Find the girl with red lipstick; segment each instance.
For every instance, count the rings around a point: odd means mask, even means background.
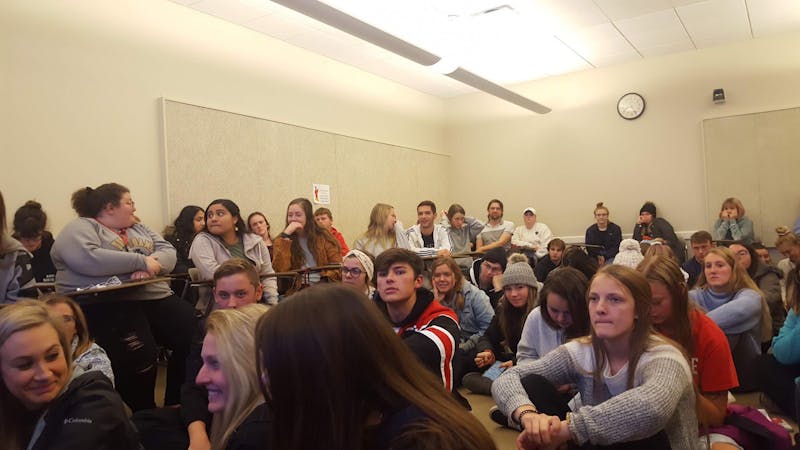
[[[51,317],[41,301],[24,300],[0,310],[0,372],[2,379],[0,386],[0,442],[4,449],[17,450],[27,448],[33,450],[56,449],[103,449],[136,450],[140,448],[137,433],[127,418],[123,403],[107,377],[97,370],[80,374],[72,371],[70,345],[55,318]]]
[[[546,449],[557,448],[566,443],[574,444],[572,448],[597,448],[698,449],[697,423],[694,411],[694,393],[690,368],[684,354],[667,339],[653,332],[650,321],[651,293],[649,282],[639,272],[621,265],[608,265],[600,269],[590,284],[587,299],[591,328],[590,336],[568,342],[539,359],[515,366],[501,375],[492,385],[492,392],[500,410],[509,417],[509,424],[521,430],[517,443],[518,449]],[[575,411],[570,411],[566,401],[555,388],[565,384],[576,384],[583,404]]]

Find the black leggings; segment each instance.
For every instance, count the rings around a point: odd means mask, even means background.
[[[563,420],[567,419],[566,415],[570,410],[568,406],[569,399],[557,391],[556,387],[542,376],[538,375],[530,375],[520,380],[529,398],[536,398],[536,407],[541,413],[553,416],[557,416]],[[637,449],[660,450],[666,450],[671,448],[668,438],[663,430],[654,435],[641,440],[619,443],[603,446],[587,443],[579,447],[570,447],[586,450],[605,449],[612,450],[632,450]]]
[[[169,359],[164,405],[180,404],[180,389],[185,377],[185,364],[196,322],[194,307],[172,294],[160,300],[99,302],[82,305],[92,338],[107,352],[114,372],[116,389],[133,411],[155,407],[154,392],[157,370],[157,343],[173,351]]]
[[[779,406],[783,413],[797,421],[797,408],[796,403],[798,398],[796,393],[797,387],[795,379],[800,376],[800,364],[796,365],[784,365],[780,363],[771,355],[761,355],[753,365],[755,369],[758,382],[758,387],[766,396],[772,400]]]

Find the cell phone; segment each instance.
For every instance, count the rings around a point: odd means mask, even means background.
[[[493,381],[503,373],[506,369],[503,367],[501,367],[502,361],[496,361],[491,367],[484,372],[483,376],[492,380]]]

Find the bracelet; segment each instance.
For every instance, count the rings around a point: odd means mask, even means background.
[[[285,232],[281,232],[279,236],[279,237],[287,239],[290,239],[290,235],[286,234]]]
[[[519,413],[519,414],[516,420],[518,424],[522,426],[522,419],[525,415],[530,414],[538,414],[538,410],[534,409],[526,409]]]

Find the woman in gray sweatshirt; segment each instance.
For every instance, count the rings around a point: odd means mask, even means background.
[[[99,345],[107,351],[116,377],[116,387],[127,404],[134,410],[154,408],[154,391],[156,376],[157,342],[173,352],[169,359],[165,404],[178,404],[180,396],[180,388],[185,375],[185,364],[196,319],[192,305],[174,295],[166,281],[96,294],[78,295],[74,297],[85,313],[91,334]],[[57,270],[56,289],[58,293],[74,294],[76,290],[118,280],[124,283],[144,280],[169,273],[176,263],[176,252],[173,246],[158,234],[139,222],[134,214],[136,210],[129,189],[116,183],[108,183],[94,189],[87,187],[72,193],[72,204],[79,217],[64,227],[53,245],[51,255]]]

